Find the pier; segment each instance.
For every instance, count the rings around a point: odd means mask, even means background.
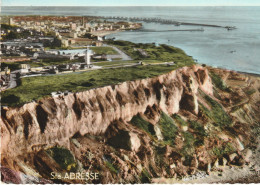
[[[139,21],[149,23],[156,23],[172,25],[179,26],[184,25],[195,26],[210,27],[219,28],[223,28],[229,30],[231,30],[238,29],[234,26],[223,26],[211,24],[193,23],[186,22],[182,22],[168,19],[154,18],[136,17],[129,17],[111,16],[93,16],[94,18],[103,19],[108,19],[115,20],[126,21],[137,22]]]
[[[182,29],[168,30],[159,30],[149,29],[145,29],[135,30],[135,32],[171,32],[184,31],[188,31],[192,32],[195,31],[202,32],[205,30],[202,28],[200,29]]]

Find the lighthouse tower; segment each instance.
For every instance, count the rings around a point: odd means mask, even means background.
[[[88,68],[90,68],[90,63],[91,65],[90,59],[92,55],[93,55],[92,50],[88,49],[90,48],[88,46],[86,52],[85,50],[85,55],[84,60],[85,58],[85,63],[86,63]]]

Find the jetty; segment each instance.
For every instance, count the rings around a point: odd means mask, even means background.
[[[145,29],[133,30],[136,32],[172,32],[170,31],[174,32],[183,31],[188,31],[193,32],[193,31],[197,32],[195,31],[202,32],[205,30],[202,28],[200,29],[180,29],[166,30],[159,30],[149,29]]]
[[[174,20],[166,19],[156,18],[138,17],[130,17],[112,16],[90,16],[92,17],[100,19],[107,19],[114,20],[127,21],[136,22],[140,21],[141,22],[152,23],[156,23],[172,25],[179,26],[184,25],[195,26],[210,27],[219,28],[223,28],[229,30],[231,30],[238,29],[234,26],[223,26],[211,24],[195,23],[186,22],[182,22]]]

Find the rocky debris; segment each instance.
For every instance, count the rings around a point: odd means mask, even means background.
[[[247,163],[246,162],[244,158],[244,156],[240,155],[239,155],[236,157],[235,158],[231,163],[236,165],[239,166],[243,166]]]
[[[132,132],[129,133],[130,139],[131,151],[139,152],[138,151],[141,145],[140,139],[139,139],[137,134]]]
[[[154,104],[153,106],[148,105],[146,111],[145,109],[144,116],[146,117],[147,121],[155,125],[159,120],[160,118],[160,111],[159,107]],[[149,90],[144,90],[147,91]]]
[[[219,160],[219,165],[222,165],[220,166],[226,167],[226,166],[228,162],[228,160],[224,157]]]
[[[213,167],[214,168],[219,168],[219,159],[218,159],[214,162]]]
[[[199,163],[197,159],[197,158],[196,154],[193,154],[193,157],[191,161],[190,166],[191,171],[190,174],[193,175],[196,171],[198,169]]]
[[[119,148],[128,150],[138,152],[139,148],[141,145],[141,143],[137,133],[132,132],[129,128],[126,127],[126,124],[119,121],[118,121],[113,124],[111,124],[106,133],[107,143],[112,146],[116,148]]]
[[[15,171],[11,169],[2,166],[0,167],[1,175],[1,182],[9,184],[52,184],[53,182],[49,180],[41,178],[30,176],[24,174],[20,172]]]
[[[155,133],[158,140],[163,140],[163,136],[160,129],[158,125],[155,125],[154,128]]]
[[[186,182],[184,181],[189,181],[197,179],[202,179],[209,176],[208,175],[206,172],[202,171],[199,171],[194,174],[190,176],[185,177],[181,180],[183,181]]]
[[[207,166],[207,171],[206,171],[208,175],[210,174],[211,170],[211,163],[208,163]]]
[[[247,148],[248,149],[243,150],[242,153],[242,154],[244,157],[245,162],[249,163],[250,161],[250,159],[253,153],[252,150],[251,150]]]
[[[188,168],[181,163],[183,162],[177,161],[176,166],[175,172],[179,175],[178,176],[184,177],[188,175],[187,170]]]
[[[231,161],[231,162],[237,157],[239,156],[235,153],[231,154],[229,156],[229,161]]]
[[[171,170],[172,169],[176,168],[176,165],[174,163],[170,165]]]

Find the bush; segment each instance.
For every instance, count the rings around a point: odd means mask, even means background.
[[[219,89],[224,91],[228,91],[229,92],[230,90],[225,84],[219,75],[216,74],[212,72],[211,71],[210,76],[214,85]]]
[[[234,146],[230,143],[227,143],[222,146],[220,147],[214,147],[212,150],[212,154],[217,157],[219,158],[225,156],[223,155],[227,155],[235,152],[236,150]]]
[[[162,112],[161,115],[161,117],[158,124],[161,130],[165,142],[171,145],[174,145],[175,143],[175,139],[178,131],[178,127],[175,124],[173,119],[166,114],[167,113]]]
[[[196,133],[198,135],[203,137],[208,135],[206,134],[208,133],[206,133],[204,128],[203,125],[202,125],[199,123],[195,121],[189,121],[189,127],[193,129]]]
[[[174,114],[173,117],[175,121],[179,123],[179,124],[183,126],[187,126],[189,124],[181,118],[178,114]]]
[[[74,158],[74,157],[69,150],[64,148],[58,147],[54,147],[47,150],[46,151],[60,166],[63,169],[67,171],[77,172],[76,171],[77,167],[77,163]]]
[[[151,183],[151,177],[149,173],[146,169],[143,169],[141,174],[140,179],[142,183]]]
[[[140,128],[151,135],[154,136],[155,134],[154,128],[152,124],[144,120],[140,115],[141,114],[138,114],[132,118],[130,122],[134,125]]]
[[[206,107],[201,104],[200,103],[200,108],[205,115],[209,118],[213,120],[218,127],[223,128],[232,124],[232,120],[226,112],[225,112],[220,104],[211,98],[207,95],[204,96],[204,97],[207,102],[208,102],[211,107],[211,111],[206,108]]]
[[[192,153],[194,152],[194,147],[195,139],[192,133],[191,133],[187,131],[185,132],[182,133],[182,134],[184,138],[184,144],[182,149],[181,152],[184,156],[188,156],[193,154]]]

